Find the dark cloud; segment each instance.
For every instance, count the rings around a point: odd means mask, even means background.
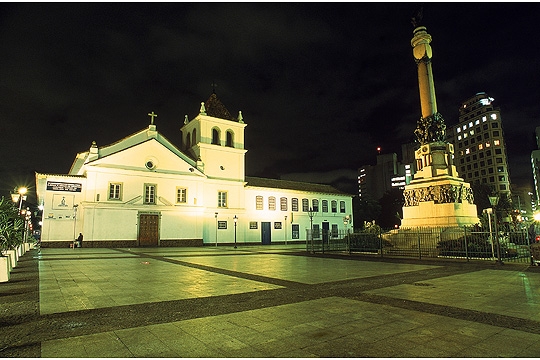
[[[375,162],[377,145],[385,152],[400,152],[402,143],[410,141],[420,113],[416,72],[410,41],[413,28],[409,20],[418,5],[406,3],[6,3],[0,4],[0,45],[4,56],[0,57],[0,129],[3,135],[0,170],[1,188],[4,194],[23,181],[32,185],[34,172],[67,173],[76,154],[88,149],[92,141],[104,146],[147,126],[147,112],[156,111],[158,130],[177,144],[184,115],[196,116],[201,102],[207,100],[215,81],[217,94],[234,116],[241,109],[246,122],[247,174],[311,180],[348,177],[353,182],[357,167]],[[487,92],[501,108],[513,183],[529,183],[528,157],[534,146],[532,135],[540,110],[537,80],[540,76],[538,46],[540,6],[536,4],[474,3],[426,3],[423,23],[433,37],[433,65],[438,106],[449,126],[457,122],[459,103],[480,91]]]

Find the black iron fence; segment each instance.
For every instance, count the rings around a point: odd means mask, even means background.
[[[526,230],[496,233],[492,231],[485,231],[480,228],[472,227],[446,228],[406,228],[394,229],[386,231],[375,227],[362,232],[330,231],[322,230],[311,232],[308,228],[306,236],[306,251],[313,253],[338,252],[359,253],[383,257],[396,257],[433,258],[491,260],[491,261],[531,263],[530,241]]]

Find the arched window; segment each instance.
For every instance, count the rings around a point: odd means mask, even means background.
[[[272,196],[268,198],[268,209],[271,210],[276,210],[276,198]]]
[[[192,148],[191,147],[191,135],[192,134],[188,133],[186,139],[186,149]]]
[[[226,135],[226,146],[229,147],[234,147],[234,133],[230,130],[228,130]]]
[[[220,133],[218,129],[217,128],[213,128],[215,129],[212,129],[212,144],[219,145],[221,145],[220,138]]]
[[[192,139],[192,144],[195,145],[197,144],[197,133],[196,129],[193,130]]]

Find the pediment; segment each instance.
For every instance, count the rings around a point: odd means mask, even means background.
[[[175,148],[170,148],[153,137],[143,142],[124,148],[95,160],[88,163],[87,166],[93,166],[107,168],[115,168],[121,170],[127,170],[146,171],[159,173],[180,174],[190,174],[204,176],[201,172],[197,170],[193,160]]]

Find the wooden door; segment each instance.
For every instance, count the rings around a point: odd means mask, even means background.
[[[139,234],[138,236],[139,246],[158,246],[159,238],[159,215],[155,214],[139,214]]]

